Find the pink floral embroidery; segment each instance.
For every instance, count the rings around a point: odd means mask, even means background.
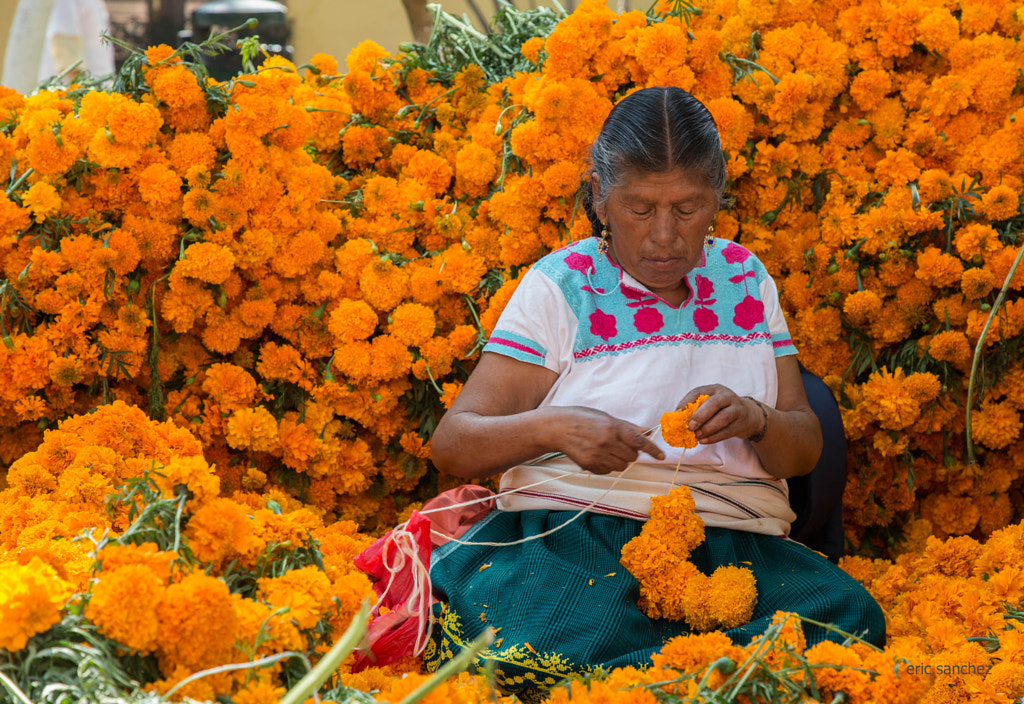
[[[638,332],[645,333],[652,333],[660,331],[663,327],[664,323],[661,313],[655,307],[641,307],[635,312],[633,320],[634,325]]]
[[[734,264],[744,262],[751,254],[748,250],[734,243],[730,242],[723,251],[723,256],[729,264]]]
[[[710,308],[701,307],[694,310],[694,322],[698,330],[703,333],[709,332],[715,329],[718,325],[718,318],[716,313]]]
[[[595,271],[595,269],[592,258],[588,255],[581,254],[576,252],[571,252],[564,261],[567,267],[585,274],[585,273]]]
[[[589,317],[591,334],[598,336],[607,341],[611,338],[617,335],[616,319],[613,315],[607,314],[597,308]]]
[[[750,295],[746,295],[740,303],[735,307],[733,321],[736,325],[746,330],[750,330],[756,325],[764,321],[764,306],[763,302],[755,299]]]
[[[695,303],[697,307],[694,311],[694,322],[698,330],[703,333],[710,332],[718,326],[718,315],[709,307],[717,301],[712,297],[714,294],[714,285],[711,280],[698,274],[696,278],[696,299]]]
[[[697,295],[698,302],[702,299],[709,299],[714,293],[714,286],[712,280],[700,275],[696,275]]]

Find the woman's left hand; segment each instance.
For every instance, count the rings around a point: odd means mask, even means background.
[[[740,396],[724,385],[716,384],[698,387],[689,391],[680,402],[680,407],[684,407],[704,393],[710,397],[693,413],[690,426],[700,444],[710,444],[733,438],[750,439],[765,430],[764,436],[750,442],[766,471],[776,477],[784,478],[806,474],[812,470],[820,455],[822,447],[822,436],[819,421],[807,401],[799,367],[794,355],[776,357],[776,369],[778,380],[778,392],[774,407],[763,405],[751,399]]]
[[[703,394],[709,396],[693,414],[689,426],[701,444],[711,444],[735,437],[745,439],[757,434],[764,426],[764,415],[758,403],[748,398],[739,396],[726,386],[718,384],[695,387],[689,391],[678,404],[678,408],[684,408]]]

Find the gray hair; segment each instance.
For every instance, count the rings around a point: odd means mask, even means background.
[[[606,198],[611,189],[620,186],[629,174],[662,173],[677,169],[700,176],[717,194],[720,206],[728,204],[725,194],[727,175],[720,137],[712,115],[702,103],[683,89],[672,87],[652,87],[635,92],[623,99],[612,109],[590,151],[588,176],[595,173],[600,182],[599,201]],[[594,212],[590,184],[584,181],[583,203],[596,235],[602,227]]]

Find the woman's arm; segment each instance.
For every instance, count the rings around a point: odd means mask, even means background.
[[[795,355],[776,358],[778,381],[778,396],[775,408],[736,394],[725,386],[717,385],[699,387],[688,392],[679,404],[682,408],[703,393],[710,396],[692,416],[690,427],[701,444],[710,444],[734,437],[749,439],[765,428],[765,413],[767,413],[767,427],[764,437],[752,444],[765,469],[774,476],[782,478],[804,475],[813,469],[821,453],[822,439],[820,425],[806,398]]]
[[[562,452],[584,469],[599,474],[622,470],[637,458],[639,450],[663,460],[664,454],[642,433],[643,429],[597,410],[583,407],[538,407],[556,380],[557,374],[546,368],[499,354],[485,352],[457,398],[439,423],[432,438],[432,460],[439,470],[465,478],[484,478],[550,452]]]

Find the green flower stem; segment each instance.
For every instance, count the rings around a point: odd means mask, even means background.
[[[224,665],[200,671],[195,673],[180,681],[162,695],[161,699],[165,701],[176,691],[194,681],[210,675],[237,670],[268,666],[281,660],[293,657],[300,658],[305,661],[307,668],[310,668],[310,663],[304,654],[296,651],[287,651],[248,662]]]
[[[323,684],[337,669],[344,660],[356,647],[365,635],[369,618],[369,604],[364,601],[349,627],[336,644],[328,651],[314,668],[286,693],[279,704],[300,704]]]
[[[969,380],[966,403],[966,425],[965,429],[967,464],[972,465],[977,463],[974,451],[972,425],[973,392],[978,368],[988,331],[997,313],[1005,300],[1010,283],[1024,254],[1024,245],[1022,245],[1006,277],[995,302],[990,311],[975,348]]]
[[[403,699],[399,704],[416,704],[434,689],[449,678],[464,670],[476,656],[494,641],[494,631],[488,627],[484,632],[457,656],[443,666],[428,680],[422,684]]]
[[[6,675],[0,671],[0,682],[21,704],[34,704],[22,690]]]

